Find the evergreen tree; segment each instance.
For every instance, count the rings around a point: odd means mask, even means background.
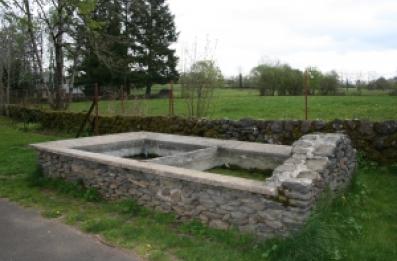
[[[86,73],[79,80],[79,82],[89,84],[98,83],[102,86],[107,86],[118,87],[121,85],[127,86],[130,73],[128,66],[130,59],[127,52],[128,48],[127,44],[129,40],[126,35],[122,33],[124,25],[122,17],[122,5],[119,0],[107,1],[109,0],[98,0],[90,23],[95,24],[94,28],[91,28],[91,32],[87,32],[87,38],[85,44],[85,50],[82,64],[78,69]]]
[[[132,0],[129,6],[129,16],[127,29],[131,40],[129,45],[130,51],[136,60],[133,67],[135,83],[139,86],[146,86],[146,95],[150,95],[153,83],[166,83],[172,80],[176,80],[179,76],[176,67],[178,58],[175,55],[175,50],[170,46],[177,41],[178,34],[175,27],[174,16],[171,12],[165,0]]]

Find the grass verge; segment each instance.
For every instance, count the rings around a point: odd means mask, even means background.
[[[139,206],[132,200],[120,201],[111,203],[104,201],[92,190],[88,190],[80,184],[67,183],[61,180],[50,180],[41,176],[36,167],[36,156],[27,144],[57,139],[58,137],[18,130],[18,125],[12,126],[9,120],[0,117],[0,197],[5,197],[22,205],[39,209],[45,217],[58,219],[63,222],[75,226],[88,233],[99,234],[107,243],[134,250],[142,256],[152,260],[397,260],[397,166],[379,166],[373,163],[362,162],[350,191],[331,202],[325,201],[301,232],[289,238],[260,241],[248,235],[242,235],[234,231],[221,231],[210,229],[195,221],[189,222],[181,222],[172,215],[155,212]]]

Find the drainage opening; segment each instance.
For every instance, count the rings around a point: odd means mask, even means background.
[[[160,155],[152,153],[141,153],[139,154],[129,155],[122,157],[124,158],[138,160],[147,160],[156,158],[161,157]]]

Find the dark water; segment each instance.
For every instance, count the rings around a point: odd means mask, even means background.
[[[130,155],[123,157],[125,158],[137,160],[145,160],[152,159],[160,157],[160,155],[150,153],[144,154],[146,153],[142,153],[140,154]]]

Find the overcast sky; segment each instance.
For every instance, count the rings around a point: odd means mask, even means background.
[[[226,76],[237,75],[240,69],[244,73],[248,73],[251,68],[262,62],[278,60],[282,62],[301,69],[310,66],[315,66],[324,71],[336,70],[338,73],[343,72],[351,78],[360,77],[364,79],[368,77],[397,75],[397,0],[239,0],[169,0],[170,7],[176,18],[177,29],[181,33],[177,47],[178,53],[184,61],[190,60],[194,53],[199,58],[213,56]]]

